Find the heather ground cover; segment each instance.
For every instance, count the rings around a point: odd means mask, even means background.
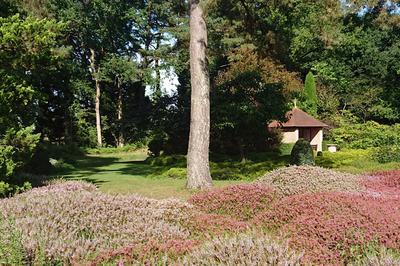
[[[364,265],[400,265],[400,171],[373,171],[366,174],[358,175],[343,172],[341,166],[352,164],[355,157],[346,153],[324,156],[325,162],[334,159],[338,163],[331,166],[342,171],[312,166],[294,166],[262,171],[259,178],[253,181],[216,180],[216,188],[201,192],[184,190],[185,179],[164,175],[171,165],[182,166],[182,157],[163,157],[157,162],[146,160],[146,153],[141,151],[98,153],[74,158],[71,164],[63,163],[56,176],[62,175],[67,182],[56,182],[7,199],[0,200],[0,263],[13,265],[32,263],[38,265],[60,263],[68,264],[111,265],[122,262],[128,265],[255,265],[267,261],[275,265],[336,265],[341,264]],[[214,171],[221,171],[230,165],[247,165],[246,171],[257,173],[267,155],[260,154],[243,162],[218,158],[213,163]],[[276,159],[271,165],[277,166],[285,160]],[[181,199],[170,199],[171,195]],[[232,173],[239,173],[234,167]]]
[[[92,184],[83,182],[59,182],[18,195],[12,198],[0,200],[1,219],[0,264],[34,263],[38,265],[49,263],[108,265],[119,263],[125,265],[260,265],[263,261],[276,265],[398,265],[400,248],[400,171],[393,171],[357,176],[311,166],[303,167],[289,167],[277,170],[255,182],[217,188],[195,194],[187,201],[175,199],[155,200],[136,195],[114,195],[102,192]],[[308,180],[313,185],[304,190],[303,183]],[[303,189],[292,190],[293,185]],[[271,178],[280,182],[270,182]],[[319,180],[323,186],[317,186]]]
[[[389,171],[360,176],[351,175],[320,168],[308,167],[290,167],[277,170],[261,178],[259,183],[232,186],[199,194],[191,198],[190,202],[204,211],[210,213],[221,213],[239,221],[245,222],[249,227],[254,227],[289,240],[289,247],[294,250],[305,252],[301,260],[301,264],[324,265],[341,265],[345,264],[364,265],[398,265],[400,252],[400,203],[399,199],[400,191],[400,171]],[[311,184],[308,187],[304,185],[307,181]]]

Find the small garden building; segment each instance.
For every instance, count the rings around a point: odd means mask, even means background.
[[[282,143],[294,143],[300,138],[308,140],[315,151],[322,151],[323,129],[329,127],[326,124],[316,119],[307,113],[296,107],[290,111],[286,114],[287,122],[273,121],[268,125],[268,129],[276,128],[281,130],[283,134],[283,138]]]

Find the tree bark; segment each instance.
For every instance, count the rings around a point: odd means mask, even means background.
[[[207,60],[206,56],[207,42],[207,29],[202,8],[198,0],[190,0],[190,61],[191,83],[191,115],[190,128],[189,143],[187,159],[187,169],[188,171],[187,188],[194,189],[201,189],[213,186],[209,168],[209,150],[210,128],[210,106],[209,93],[210,85]]]
[[[125,139],[124,141],[124,136],[122,128],[123,109],[123,94],[120,80],[117,76],[118,99],[117,106],[117,112],[118,130],[118,147],[124,147]]]
[[[95,82],[96,91],[95,102],[96,123],[97,135],[97,140],[98,146],[102,146],[102,136],[101,119],[100,106],[101,90],[100,83],[97,76],[98,72],[98,70],[96,62],[96,55],[94,49],[90,49],[91,56],[90,57],[90,61],[92,72],[92,77]]]

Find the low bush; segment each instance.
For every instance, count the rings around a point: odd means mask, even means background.
[[[270,209],[256,217],[253,221],[261,225],[278,229],[291,237],[290,244],[292,248],[306,250],[303,262],[321,265],[349,263],[360,257],[373,246],[383,246],[390,249],[400,250],[400,208],[398,199],[388,198],[380,198],[356,194],[334,193],[319,193],[315,194],[304,194],[287,197],[273,204]]]
[[[282,243],[272,239],[269,237],[259,233],[252,232],[248,233],[244,233],[233,236],[226,236],[218,237],[189,253],[179,264],[183,265],[264,265],[289,266],[296,265],[300,265],[301,254],[299,254],[289,249],[287,243]]]
[[[4,136],[0,140],[0,180],[7,182],[12,183],[12,176],[16,174],[20,170],[26,166],[29,162],[34,154],[37,147],[38,141],[39,143],[40,134],[34,134],[33,131],[34,131],[33,127],[29,127],[18,130],[12,128],[8,130]]]
[[[274,188],[279,195],[284,196],[306,193],[311,193],[323,191],[356,191],[360,189],[360,180],[357,176],[350,174],[338,172],[320,167],[310,166],[291,166],[289,167],[279,168],[263,176],[259,181]]]
[[[145,244],[151,240],[157,243],[165,243],[170,240],[183,240],[188,238],[190,232],[179,224],[188,219],[191,206],[178,200],[165,200],[161,201],[148,199],[137,196],[114,196],[98,192],[94,185],[80,182],[64,182],[62,183],[55,183],[45,187],[36,188],[12,198],[0,200],[0,209],[7,220],[15,220],[15,226],[21,230],[23,247],[26,254],[27,264],[35,262],[41,249],[47,260],[52,263],[56,262],[65,263],[78,263],[83,260],[90,260],[96,254],[112,249],[116,249],[139,244]],[[10,237],[6,231],[6,237]]]
[[[173,167],[166,171],[161,174],[161,177],[165,178],[178,179],[184,179],[187,177],[187,173],[186,168],[181,168]]]
[[[371,175],[368,175],[363,178],[363,185],[374,195],[379,195],[383,196],[396,197],[400,198],[400,170],[394,170],[390,171],[377,172]]]
[[[28,190],[32,188],[32,186],[30,182],[25,181],[22,185],[18,185],[6,183],[2,181],[0,181],[0,198],[3,198],[12,196],[16,194],[21,193]]]
[[[390,145],[392,146],[384,146],[374,149],[372,156],[373,159],[380,163],[396,162],[400,162],[400,146],[396,146]]]
[[[389,146],[400,146],[400,124],[390,125],[382,125],[372,121],[369,121],[365,123],[345,123],[334,129],[330,133],[330,140],[334,143],[339,145],[343,147],[355,149],[364,149],[376,147]]]
[[[25,260],[26,256],[24,248],[22,244],[22,234],[11,220],[5,220],[0,212],[0,236],[1,234],[0,241],[0,265],[25,265]]]
[[[299,139],[295,144],[291,152],[291,164],[294,165],[315,165],[313,150],[310,144],[307,140],[301,139]]]
[[[261,210],[265,210],[269,208],[274,199],[274,194],[271,188],[263,184],[240,184],[242,185],[229,186],[224,188],[214,189],[198,193],[190,198],[189,202],[196,206],[201,210],[208,213],[225,214],[241,220],[247,220],[251,218]]]
[[[376,253],[369,255],[371,254],[369,254],[358,263],[353,264],[351,265],[358,266],[396,266],[400,265],[400,257],[398,254],[397,256],[385,249],[381,249],[376,252]]]
[[[159,135],[153,137],[153,138],[148,144],[149,151],[151,155],[155,156],[159,156],[161,153],[161,151],[163,151],[166,140],[164,136],[157,136]]]
[[[179,166],[186,167],[186,156],[182,155],[160,155],[162,156],[152,157],[148,157],[146,160],[147,163],[153,166],[170,166],[168,167]]]
[[[335,153],[328,152],[324,152],[322,156],[316,158],[317,165],[328,168],[339,168],[345,166],[362,166],[361,163],[367,163],[372,161],[372,149],[364,150],[360,150],[362,149],[354,150],[344,149],[340,151]]]
[[[125,153],[137,151],[137,150],[146,148],[146,146],[147,146],[145,142],[139,142],[137,143],[127,144],[122,147],[106,147],[88,148],[84,149],[85,153],[90,154],[106,154],[121,153]]]

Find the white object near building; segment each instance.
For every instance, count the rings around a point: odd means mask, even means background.
[[[283,135],[282,143],[295,143],[297,140],[302,139],[309,141],[314,150],[318,151],[322,151],[323,131],[324,128],[328,128],[329,126],[318,120],[313,117],[300,109],[296,107],[290,111],[286,114],[287,122],[272,121],[268,126],[269,129],[276,128],[281,130]]]
[[[335,144],[327,144],[328,150],[328,151],[332,153],[336,153],[337,151],[337,145]]]

